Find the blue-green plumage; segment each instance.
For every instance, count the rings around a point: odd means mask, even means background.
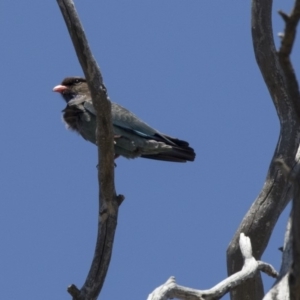
[[[129,158],[134,158],[139,157],[167,161],[180,162],[193,161],[195,158],[195,153],[187,142],[168,136],[159,132],[148,125],[128,110],[117,104],[112,102],[112,118],[115,141],[115,157],[122,156]],[[96,112],[93,106],[88,86],[85,79],[78,77],[71,77],[63,80],[62,84],[55,87],[53,90],[61,93],[67,104],[66,108],[62,111],[64,120],[70,129],[74,130],[81,134],[84,139],[96,144]]]

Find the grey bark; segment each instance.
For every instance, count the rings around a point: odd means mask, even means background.
[[[271,162],[265,183],[259,195],[244,218],[227,250],[227,261],[228,271],[230,275],[237,272],[242,268],[243,260],[238,243],[239,237],[242,232],[251,238],[254,258],[259,261],[267,245],[272,232],[279,216],[291,198],[292,184],[284,175],[276,162],[279,158],[293,170],[298,161],[295,159],[300,137],[300,128],[299,124],[300,106],[299,88],[293,68],[289,58],[295,37],[299,14],[300,0],[296,1],[295,15],[288,16],[281,12],[282,17],[286,23],[286,30],[279,53],[277,53],[274,45],[271,18],[272,0],[252,0],[252,33],[255,56],[263,77],[268,88],[280,121],[280,134],[273,158]],[[99,161],[99,214],[98,235],[95,253],[91,268],[85,283],[80,290],[74,285],[68,287],[73,299],[97,299],[105,279],[111,256],[115,230],[117,225],[118,207],[122,200],[122,196],[115,195],[114,177],[113,138],[111,120],[110,104],[100,71],[91,53],[72,0],[57,0],[69,31],[79,60],[92,93],[93,105],[97,112],[97,138],[99,149],[98,157]],[[262,299],[264,293],[260,275],[257,273],[255,277],[247,281],[235,289],[231,294],[232,299]]]
[[[260,259],[267,245],[278,218],[291,198],[291,184],[282,173],[279,166],[276,164],[276,160],[280,158],[289,166],[293,169],[296,164],[295,159],[299,143],[300,130],[299,123],[299,103],[291,89],[291,83],[287,84],[287,74],[279,59],[277,52],[274,45],[271,17],[272,7],[272,0],[252,0],[252,35],[255,57],[277,112],[280,124],[280,134],[273,158],[270,165],[265,183],[261,191],[242,221],[227,250],[227,263],[228,273],[233,274],[242,268],[242,259],[238,245],[238,238],[240,233],[243,232],[252,240],[253,254],[256,259]],[[254,278],[249,280],[231,292],[231,299],[236,300],[244,299],[259,300],[263,298],[264,292],[261,278],[258,273]]]
[[[99,199],[99,209],[98,230],[96,246],[94,256],[91,267],[85,282],[80,291],[74,284],[68,288],[68,292],[77,300],[88,300],[97,299],[104,282],[110,262],[117,223],[118,211],[118,207],[123,200],[123,196],[117,196],[115,191],[114,178],[114,163],[113,134],[111,116],[111,104],[108,98],[107,93],[100,70],[91,52],[81,24],[72,0],[56,0],[59,6],[69,32],[78,58],[88,83],[92,95],[93,103],[97,113],[97,125],[98,163]]]
[[[230,276],[208,290],[198,290],[176,284],[175,277],[168,278],[167,282],[157,288],[148,296],[147,300],[165,300],[170,299],[199,300],[217,300],[219,299],[235,287],[239,285],[255,275],[259,270],[275,278],[279,275],[272,266],[264,262],[255,260],[252,254],[251,240],[242,233],[240,236],[239,242],[244,264],[242,270]]]

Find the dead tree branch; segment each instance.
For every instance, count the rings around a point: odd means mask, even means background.
[[[283,300],[283,298],[289,300],[299,300],[300,294],[300,218],[300,188],[299,184],[300,176],[300,172],[299,165],[296,172],[287,166],[282,160],[275,161],[281,168],[283,175],[286,176],[287,180],[293,184],[293,204],[290,218],[288,222],[285,238],[283,250],[282,266],[278,278],[273,287],[264,298],[264,300]]]
[[[298,116],[300,116],[300,98],[299,87],[296,76],[290,57],[293,47],[296,36],[296,32],[297,26],[299,22],[300,16],[300,0],[297,0],[291,13],[288,15],[282,11],[279,11],[279,13],[285,23],[285,28],[284,32],[282,36],[281,45],[278,54],[280,64],[285,76],[288,89],[291,98],[294,104],[295,109],[297,112]]]
[[[208,290],[198,290],[185,287],[176,284],[174,277],[170,277],[164,284],[157,288],[148,296],[147,300],[164,300],[176,298],[180,299],[189,300],[215,300],[219,299],[231,290],[237,286],[244,282],[249,278],[253,277],[259,270],[273,277],[277,277],[279,275],[272,266],[263,262],[255,260],[255,259],[252,255],[252,250],[251,243],[250,239],[241,232],[239,241],[240,249],[243,257],[244,263],[242,270],[232,275]]]
[[[68,289],[69,293],[77,300],[97,299],[104,282],[110,262],[117,223],[118,211],[118,207],[124,196],[116,196],[114,181],[114,155],[113,134],[111,116],[111,106],[103,80],[100,70],[91,52],[81,24],[72,0],[57,0],[60,9],[65,21],[80,63],[88,83],[91,92],[93,103],[97,113],[97,135],[98,153],[99,169],[98,173],[99,189],[99,216],[97,241],[94,256],[91,267],[85,282],[80,291],[75,285],[71,285]]]
[[[285,235],[284,242],[282,257],[282,262],[280,271],[278,276],[273,286],[268,292],[263,299],[264,300],[288,300],[290,299],[289,294],[289,287],[288,280],[289,272],[291,267],[292,259],[292,239],[291,222],[291,218],[289,218]]]
[[[279,157],[289,166],[295,166],[296,154],[299,144],[299,139],[300,133],[298,107],[292,97],[293,94],[290,86],[287,82],[286,74],[283,71],[274,44],[271,19],[272,5],[272,0],[261,1],[257,0],[252,0],[252,36],[255,55],[257,62],[278,114],[280,125],[280,134],[273,158],[271,162],[265,183],[259,195],[245,216],[227,250],[227,265],[229,274],[233,274],[242,268],[243,262],[241,254],[238,245],[239,234],[243,232],[252,239],[253,254],[256,259],[260,259],[267,245],[274,227],[281,213],[291,198],[291,183],[286,180],[279,168],[275,162]],[[237,288],[231,293],[231,299],[235,300],[242,299],[248,299],[259,300],[263,298],[264,293],[260,273]]]
[[[299,169],[296,178],[295,176],[294,185],[294,190],[292,210],[292,230],[291,228],[292,236],[292,261],[288,279],[289,284],[290,300],[300,300],[300,183],[299,185],[300,179],[300,171]]]

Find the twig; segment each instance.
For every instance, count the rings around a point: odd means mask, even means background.
[[[80,63],[88,83],[91,92],[93,103],[97,113],[97,133],[98,153],[99,169],[98,167],[99,195],[99,212],[98,231],[96,247],[92,264],[89,272],[83,287],[79,290],[75,285],[71,285],[68,289],[69,293],[77,300],[89,299],[90,300],[97,299],[103,285],[109,265],[111,257],[117,221],[118,211],[118,207],[122,200],[122,196],[117,197],[114,184],[114,161],[113,134],[111,116],[111,107],[99,68],[91,52],[81,24],[72,0],[56,0],[59,6],[65,21]]]

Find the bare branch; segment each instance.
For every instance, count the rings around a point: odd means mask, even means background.
[[[286,81],[291,98],[294,104],[295,109],[297,112],[298,116],[300,116],[300,98],[299,87],[293,66],[292,65],[290,58],[296,36],[296,30],[300,17],[300,0],[296,0],[294,7],[289,15],[279,10],[279,13],[282,17],[285,23],[285,28],[284,32],[282,36],[280,50],[279,48],[278,55],[280,64],[286,78]]]
[[[287,83],[286,75],[282,70],[274,44],[271,19],[272,0],[252,0],[252,34],[254,50],[257,62],[269,91],[278,115],[281,127],[278,143],[271,163],[269,169],[265,183],[259,195],[245,216],[227,250],[227,264],[229,275],[237,272],[241,267],[243,262],[238,245],[239,234],[243,232],[252,239],[253,254],[256,259],[260,259],[267,245],[274,227],[281,213],[291,198],[291,184],[282,173],[279,166],[276,162],[279,158],[283,160],[287,166],[295,166],[295,156],[298,148],[300,133],[298,107],[292,97],[291,87]],[[257,274],[254,278],[249,280],[231,293],[231,300],[247,299],[260,300],[264,294],[260,274]]]
[[[291,217],[290,217],[288,222],[286,231],[285,236],[283,249],[281,269],[280,270],[279,275],[272,288],[268,292],[263,299],[264,300],[290,300],[289,291],[289,286],[288,282],[289,272],[291,267],[292,261],[292,240],[291,221]]]
[[[283,298],[288,299],[299,300],[300,290],[300,242],[299,238],[300,230],[300,189],[299,185],[300,175],[299,167],[297,174],[280,160],[276,162],[281,166],[283,173],[294,186],[293,205],[290,218],[289,219],[285,236],[282,264],[279,276],[272,289],[268,292],[264,298],[264,300],[282,300]]]
[[[283,173],[294,186],[293,205],[290,218],[289,219],[285,236],[282,264],[279,276],[272,289],[268,292],[264,298],[264,300],[282,300],[283,298],[288,300],[293,299],[299,300],[300,290],[300,242],[299,238],[300,230],[300,189],[299,185],[300,175],[299,165],[297,174],[280,160],[278,160],[278,164],[282,167]]]
[[[259,265],[258,266],[258,270],[259,270],[274,278],[277,278],[278,277],[278,273],[277,272],[273,267],[273,266],[267,263],[260,261],[258,261]]]
[[[252,250],[251,243],[250,239],[242,233],[240,235],[239,243],[244,262],[242,270],[232,275],[215,286],[208,290],[198,290],[185,287],[176,284],[175,277],[170,277],[164,284],[157,288],[148,296],[147,300],[163,300],[175,298],[189,300],[214,300],[219,299],[231,290],[256,274],[257,271],[260,270],[271,276],[276,277],[279,275],[272,266],[263,262],[257,261],[255,259],[252,255]]]
[[[300,170],[295,178],[294,185],[294,191],[292,211],[292,263],[291,268],[289,274],[288,283],[289,281],[290,299],[293,300],[300,300],[300,186],[299,182],[300,178]]]
[[[68,288],[69,293],[73,296],[73,299],[97,299],[104,282],[109,265],[112,252],[115,231],[117,223],[118,207],[124,198],[123,196],[116,196],[114,181],[114,157],[113,134],[111,116],[111,104],[107,95],[107,91],[103,83],[103,79],[98,66],[91,52],[81,24],[72,0],[56,0],[59,6],[65,21],[80,63],[88,83],[91,92],[93,103],[97,113],[97,133],[98,153],[99,169],[98,173],[99,187],[99,214],[97,242],[93,261],[89,273],[83,286],[79,291],[74,284]]]

